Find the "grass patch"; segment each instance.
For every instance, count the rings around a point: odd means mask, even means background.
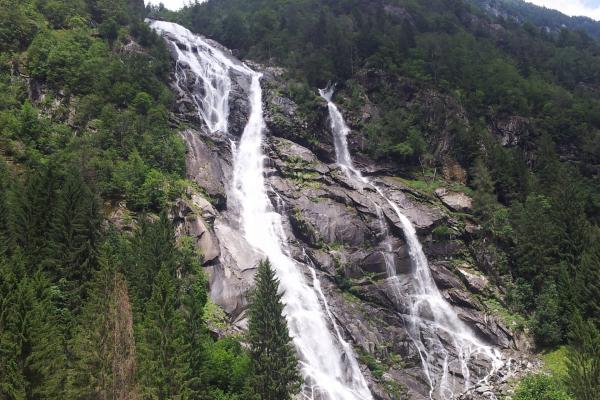
[[[361,349],[359,351],[359,361],[368,367],[372,374],[376,379],[380,379],[385,372],[384,365],[371,354]]]
[[[483,301],[486,306],[495,314],[499,316],[500,318],[507,326],[516,331],[522,332],[525,328],[527,324],[527,320],[522,316],[511,312],[507,309],[495,299],[490,298]]]
[[[416,180],[402,179],[402,182],[408,187],[412,189],[427,195],[433,196],[435,190],[443,186],[442,182],[435,180],[430,181],[420,180]]]
[[[558,379],[561,379],[565,377],[567,373],[567,346],[561,346],[551,351],[545,352],[542,356],[542,360],[545,366],[552,374],[552,375]]]

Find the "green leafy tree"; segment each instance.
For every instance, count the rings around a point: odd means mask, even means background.
[[[248,338],[253,371],[252,386],[254,391],[261,400],[283,400],[290,399],[299,391],[301,379],[299,374],[297,357],[288,331],[287,322],[283,312],[282,295],[279,291],[279,283],[269,261],[260,262],[256,277],[256,287],[252,295],[248,311],[249,319]]]

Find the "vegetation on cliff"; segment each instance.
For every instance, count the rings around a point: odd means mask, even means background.
[[[0,398],[17,399],[151,398],[248,399],[265,372],[260,350],[266,335],[254,329],[263,317],[255,304],[250,352],[235,338],[215,340],[206,323],[207,288],[197,252],[184,240],[177,244],[164,208],[184,191],[184,145],[167,118],[174,99],[168,87],[169,56],[162,41],[142,21],[143,3],[131,0],[0,0]],[[600,378],[600,188],[598,178],[600,159],[600,44],[582,32],[565,29],[549,32],[533,22],[492,17],[469,2],[458,0],[378,0],[210,0],[173,13],[150,8],[149,12],[176,20],[239,51],[242,56],[289,68],[289,93],[306,116],[317,111],[316,88],[330,81],[340,82],[341,100],[354,128],[366,137],[365,153],[375,159],[393,164],[411,178],[424,180],[451,158],[468,171],[468,184],[474,192],[474,216],[482,229],[475,233],[471,249],[483,268],[506,291],[509,310],[525,316],[540,348],[569,344],[563,387],[538,376],[524,382],[518,395],[527,400],[540,391],[562,399],[590,400],[597,396]],[[263,264],[267,298],[280,336],[272,339],[285,360],[285,393],[297,390],[297,374],[272,277]],[[104,223],[105,217],[123,204],[139,221],[131,232],[114,230]],[[442,105],[457,112],[438,121],[431,108],[432,98],[443,98]],[[448,138],[449,147],[439,152],[436,144]],[[277,394],[282,382],[268,382]]]

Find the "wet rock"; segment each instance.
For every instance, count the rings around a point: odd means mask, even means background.
[[[224,138],[218,139],[209,136],[194,130],[188,129],[181,132],[182,137],[186,143],[187,147],[186,160],[186,169],[188,177],[199,185],[215,202],[217,207],[221,208],[225,206],[226,199],[225,188],[230,179],[231,173],[231,154],[229,148],[224,142]]]
[[[232,85],[230,93],[230,110],[228,124],[229,133],[237,137],[241,137],[250,113],[250,105],[248,101],[248,96],[250,83],[250,79],[246,76],[236,71],[232,71]]]
[[[234,229],[219,218],[215,224],[215,234],[219,240],[221,256],[219,258],[219,263],[210,267],[210,295],[214,302],[219,305],[234,319],[244,311],[248,303],[247,294],[253,285],[255,272],[259,262],[263,257],[251,247],[240,233],[238,229]]]
[[[430,269],[434,280],[439,289],[461,288],[463,287],[462,283],[458,277],[452,272],[448,268],[447,264],[441,263],[430,263]]]

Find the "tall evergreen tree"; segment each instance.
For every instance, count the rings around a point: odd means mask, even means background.
[[[9,199],[9,207],[11,211],[9,220],[10,232],[9,240],[12,245],[21,247],[31,269],[36,269],[42,266],[48,241],[48,234],[50,230],[52,212],[55,202],[56,177],[52,167],[44,167],[40,171],[32,172],[26,179],[24,184],[12,185],[12,190],[8,193]]]
[[[190,349],[184,338],[185,322],[179,309],[173,277],[163,265],[155,278],[151,297],[146,307],[146,314],[140,330],[139,361],[139,372],[142,395],[143,399],[157,399],[161,400],[174,399],[184,399],[190,397],[190,391],[188,380],[191,374],[188,356]]]
[[[142,308],[151,295],[153,290],[152,283],[162,267],[166,269],[171,276],[174,276],[178,265],[176,244],[173,226],[166,213],[162,212],[158,221],[149,221],[144,218],[134,236],[132,242],[132,252],[130,262],[131,266],[127,270],[128,276],[128,280],[132,283],[136,298]]]
[[[9,173],[5,162],[0,159],[0,257],[6,253],[10,247],[8,243],[9,234],[8,223],[9,214],[8,205],[8,198],[7,194],[9,190]]]
[[[600,304],[598,300],[600,299],[600,229],[596,227],[591,230],[589,237],[589,242],[584,251],[581,257],[581,261],[577,273],[577,288],[576,292],[578,295],[577,301],[584,316],[590,319],[595,323],[597,327],[600,327]]]
[[[83,179],[79,171],[71,169],[66,176],[63,184],[58,194],[58,198],[50,228],[49,241],[47,248],[47,264],[52,277],[61,283],[71,310],[77,310],[80,306],[87,282],[91,280],[93,271],[96,269],[98,248],[100,239],[100,226],[101,220],[99,212],[98,201]]]
[[[497,206],[497,200],[494,190],[494,182],[490,173],[484,161],[480,157],[475,162],[472,173],[473,177],[473,185],[476,190],[473,199],[473,210],[476,216],[479,218],[486,228],[492,218]]]
[[[585,321],[578,313],[574,318],[572,329],[571,341],[568,350],[568,357],[567,361],[568,371],[566,380],[568,386],[577,400],[593,400],[597,399],[600,392],[600,333],[591,321]]]
[[[2,358],[0,369],[0,397],[13,399],[28,398],[63,398],[64,378],[66,371],[66,362],[62,332],[59,327],[59,312],[54,305],[54,294],[52,288],[40,270],[29,277],[23,258],[17,253],[9,260],[0,260],[0,351]]]
[[[109,255],[110,249],[105,247],[100,261],[101,269],[97,271],[91,284],[89,296],[83,307],[71,344],[73,356],[73,367],[69,375],[69,398],[78,399],[109,399],[122,400],[134,398],[135,388],[135,373],[133,328],[132,315],[126,284],[115,263]]]
[[[301,380],[298,368],[298,362],[295,350],[292,344],[283,310],[282,295],[279,291],[279,283],[269,261],[265,260],[260,263],[255,282],[256,286],[252,295],[249,308],[249,327],[248,334],[253,372],[252,386],[254,391],[261,400],[285,400],[290,399],[299,391]]]
[[[184,340],[189,349],[187,356],[190,367],[190,375],[187,380],[191,389],[197,392],[202,391],[203,379],[201,375],[203,364],[206,357],[205,353],[208,339],[207,330],[205,325],[203,316],[204,308],[208,298],[207,293],[207,280],[198,262],[195,275],[191,277],[187,283],[182,286],[182,309],[185,326],[184,335]]]

